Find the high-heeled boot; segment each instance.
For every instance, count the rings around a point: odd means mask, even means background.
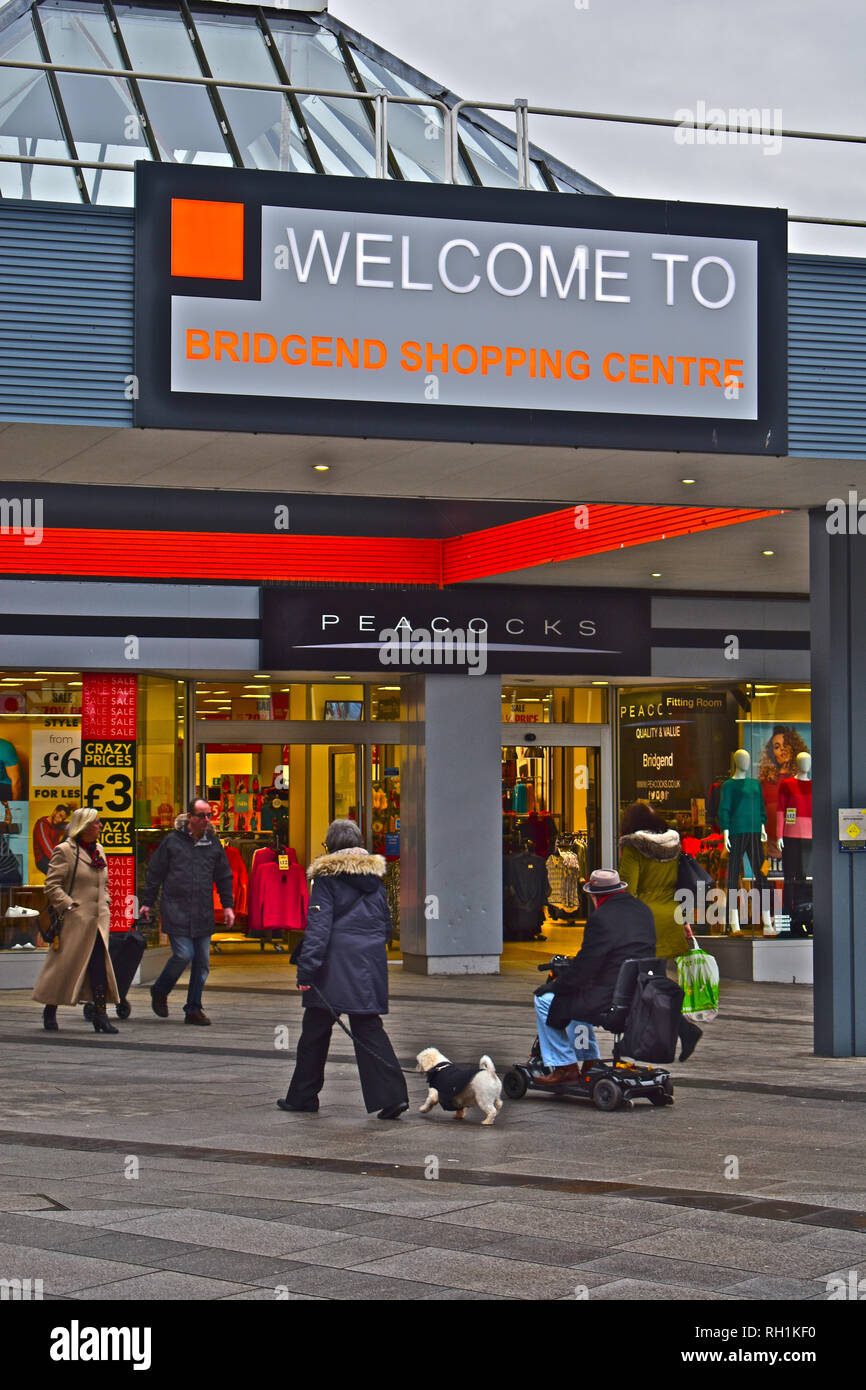
[[[43,1011],[43,1028],[47,1031],[60,1031],[56,1019],[57,1006],[45,1005]]]
[[[106,1010],[106,992],[97,990],[94,994],[94,1011],[92,1021],[95,1032],[107,1034],[116,1034],[120,1031],[109,1022]]]

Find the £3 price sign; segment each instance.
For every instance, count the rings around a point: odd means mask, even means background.
[[[112,930],[127,930],[131,924],[127,908],[135,892],[134,802],[136,747],[135,741],[137,682],[135,677],[116,675],[85,675],[83,679],[82,706],[82,766],[81,770],[82,804],[97,810],[102,824],[100,840],[108,861]]]

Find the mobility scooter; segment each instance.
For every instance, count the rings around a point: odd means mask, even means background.
[[[674,1085],[672,1075],[663,1068],[622,1060],[623,1039],[639,977],[666,976],[664,959],[632,960],[624,961],[620,969],[611,1005],[602,1018],[602,1026],[615,1035],[611,1062],[600,1059],[585,1063],[580,1077],[557,1085],[539,1084],[539,1079],[550,1074],[542,1059],[539,1042],[536,1036],[528,1062],[515,1064],[503,1077],[503,1089],[508,1099],[519,1100],[530,1090],[591,1101],[596,1108],[605,1111],[631,1108],[635,1099],[646,1099],[655,1107],[674,1104]],[[554,956],[551,961],[537,968],[541,971],[547,970],[552,981],[569,961],[565,956]]]

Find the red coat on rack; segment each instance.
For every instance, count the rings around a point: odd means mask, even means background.
[[[248,885],[248,875],[245,863],[239,851],[231,845],[224,845],[225,852],[232,872],[234,909],[236,916],[247,913]],[[214,888],[214,898],[215,920],[219,923],[223,923],[223,913],[216,888]]]
[[[279,852],[271,848],[263,848],[255,853],[252,863],[252,876],[249,899],[248,930],[304,930],[306,925],[307,907],[309,893],[305,874],[293,849],[289,848],[283,851],[289,858],[289,866],[286,870],[279,867]]]

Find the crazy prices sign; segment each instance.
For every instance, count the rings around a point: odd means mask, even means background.
[[[136,676],[85,673],[82,677],[81,768],[82,805],[97,809],[102,825],[100,841],[107,857],[112,931],[128,931],[135,914],[131,910],[135,893],[134,814],[135,761],[137,724],[137,680]]]
[[[786,225],[785,212],[766,210],[160,165],[140,162],[136,169],[136,425],[560,445],[618,445],[780,454],[786,452]]]

